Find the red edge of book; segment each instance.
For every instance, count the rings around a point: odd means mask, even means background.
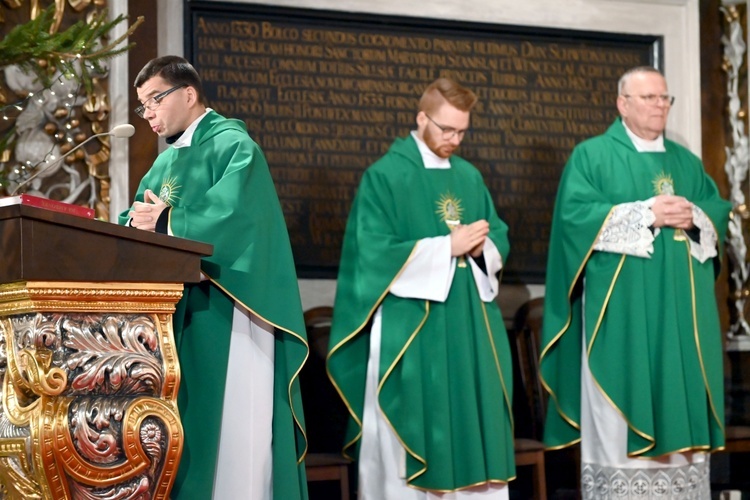
[[[25,194],[14,196],[0,197],[0,207],[21,204],[72,215],[92,219],[95,217],[95,210],[91,208],[36,196]]]

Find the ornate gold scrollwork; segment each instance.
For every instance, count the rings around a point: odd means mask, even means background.
[[[77,12],[80,12],[87,8],[91,4],[91,0],[67,0],[72,9]],[[106,4],[105,1],[102,5]],[[98,1],[97,4],[101,4]]]
[[[22,0],[3,0],[3,4],[4,4],[9,8],[13,9],[18,8],[22,5]]]
[[[40,484],[30,479],[34,476],[27,458],[26,447],[26,438],[10,438],[4,439],[0,447],[0,482],[3,486],[2,497],[9,500],[39,500],[43,499]]]
[[[67,475],[79,485],[69,485],[74,489],[81,489],[87,486],[99,488],[111,487],[131,480],[146,472],[157,473],[156,468],[162,463],[179,463],[182,449],[182,427],[175,407],[164,401],[151,398],[137,398],[129,403],[122,419],[122,448],[126,461],[116,466],[99,466],[82,457],[72,435],[68,421],[72,400],[67,398],[47,409],[55,415],[45,415],[47,421],[54,422],[53,426],[45,426],[41,435],[42,451],[41,456],[54,457],[54,461],[43,465],[49,470],[55,470],[57,474],[48,474],[51,489],[61,489],[67,486],[63,480]],[[174,468],[161,467],[154,498],[166,498],[174,479]],[[150,481],[130,481],[138,488],[151,487]],[[156,443],[163,440],[168,443],[164,452]],[[163,424],[165,429],[153,422],[145,422],[150,417]]]
[[[33,400],[29,405],[23,405],[20,401],[15,387],[11,381],[12,377],[8,372],[3,378],[3,405],[7,418],[13,425],[21,427],[28,426],[29,422],[29,416],[30,412],[34,411],[39,404],[39,400]]]
[[[38,396],[56,396],[62,393],[67,383],[67,377],[65,372],[59,368],[51,367],[52,353],[47,350],[37,351],[34,349],[24,349],[19,352],[17,361],[19,369],[25,383],[26,388]]]
[[[0,375],[2,379],[0,418],[0,497],[9,499],[132,498],[168,499],[183,447],[182,430],[176,403],[179,380],[179,367],[174,349],[170,314],[152,306],[159,313],[97,311],[91,312],[63,312],[59,308],[88,288],[60,286],[55,292],[46,286],[36,287],[27,283],[15,290],[38,291],[57,306],[48,312],[29,311],[0,318]],[[112,295],[120,301],[130,302],[132,293],[139,296],[144,292],[112,283]],[[163,292],[171,296],[165,301],[173,303],[180,297],[172,295],[172,286],[155,293],[157,302],[164,301]],[[93,301],[97,309],[105,309],[99,301]],[[22,301],[28,298],[21,294],[15,298]]]
[[[30,420],[30,413],[36,410],[39,402],[23,374],[25,370],[21,368],[17,359],[17,354],[15,338],[11,321],[4,318],[0,323],[0,331],[5,339],[7,362],[7,367],[3,379],[3,396],[2,401],[6,416],[12,424],[20,427],[27,426]]]
[[[55,0],[55,7],[54,22],[50,30],[50,33],[56,33],[61,25],[64,13],[65,7],[65,0]],[[41,13],[44,7],[40,5],[38,0],[31,0],[31,12],[30,17],[33,19],[37,18]]]

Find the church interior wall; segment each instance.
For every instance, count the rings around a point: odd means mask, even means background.
[[[559,29],[660,36],[663,40],[662,54],[655,54],[667,78],[671,93],[678,96],[679,104],[670,113],[668,132],[671,138],[683,144],[700,156],[701,152],[701,90],[699,22],[699,0],[566,0],[530,0],[522,3],[512,0],[475,0],[468,2],[457,2],[453,0],[436,0],[426,3],[391,0],[278,0],[259,2],[235,0],[242,3],[313,9],[488,23]],[[184,51],[183,0],[157,0],[158,24],[157,55],[174,54],[182,55]],[[335,292],[335,280],[304,280],[299,281],[304,309],[315,306],[332,304]],[[524,301],[544,294],[543,285],[539,284],[505,285],[498,298],[507,317]],[[127,104],[127,97],[112,95],[115,108]],[[112,201],[127,206],[127,195]],[[126,0],[114,0],[113,5],[121,4]],[[117,213],[122,207],[113,206],[113,213]],[[123,90],[113,89],[115,93]]]

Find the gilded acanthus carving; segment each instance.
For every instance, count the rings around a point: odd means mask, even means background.
[[[32,311],[0,317],[0,376],[3,382],[0,398],[0,497],[9,499],[60,498],[91,499],[122,499],[167,498],[179,462],[182,446],[182,431],[176,405],[179,372],[171,338],[171,315],[162,313],[123,313],[95,310],[90,312]],[[59,303],[71,302],[68,296]]]

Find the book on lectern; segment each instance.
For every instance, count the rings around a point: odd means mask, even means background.
[[[20,204],[72,215],[92,219],[95,217],[95,210],[91,208],[27,194],[22,194],[14,196],[0,197],[0,207]]]

